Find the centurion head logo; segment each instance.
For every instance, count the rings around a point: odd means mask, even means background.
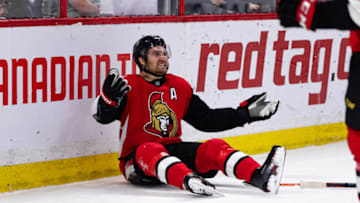
[[[175,135],[177,127],[177,120],[175,115],[173,111],[168,107],[166,103],[163,103],[162,98],[162,93],[158,92],[155,92],[150,95],[149,100],[149,107],[151,114],[151,122],[147,123],[144,127],[145,131],[146,131],[152,134],[162,137],[172,137]]]

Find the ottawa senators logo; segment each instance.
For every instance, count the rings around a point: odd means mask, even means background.
[[[162,98],[162,93],[156,92],[155,92],[150,95],[149,100],[149,108],[151,112],[151,122],[147,123],[144,127],[145,131],[160,137],[172,137],[175,135],[177,128],[177,120],[175,115],[173,111],[168,107],[166,103],[163,103]]]

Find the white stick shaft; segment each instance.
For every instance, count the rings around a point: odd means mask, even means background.
[[[300,181],[300,187],[303,188],[322,188],[327,187],[327,184],[324,182],[308,181]]]

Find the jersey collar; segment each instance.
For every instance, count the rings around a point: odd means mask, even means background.
[[[164,85],[164,83],[166,80],[166,76],[164,75],[159,79],[154,80],[150,82],[148,83],[150,83],[158,87],[160,87],[163,83]]]

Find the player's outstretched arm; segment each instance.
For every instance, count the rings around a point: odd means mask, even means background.
[[[349,30],[360,29],[360,7],[355,1],[357,0],[330,0],[326,1],[320,0],[280,0],[278,4],[277,13],[280,20],[280,24],[285,27],[297,27],[301,26],[313,30],[317,29],[336,28],[334,29]]]
[[[120,116],[127,103],[127,93],[131,88],[127,85],[127,81],[121,77],[117,69],[111,69],[108,74],[105,80],[99,97],[95,100],[92,108],[93,116],[97,121],[104,124],[109,123],[120,118]]]
[[[268,119],[276,113],[279,103],[278,101],[265,101],[266,95],[264,92],[263,94],[254,96],[250,98],[244,102],[242,102],[243,106],[238,107],[237,109],[231,108],[221,108],[213,109],[209,108],[207,104],[203,101],[198,96],[193,94],[186,114],[183,119],[197,129],[202,131],[211,132],[217,132],[231,129],[237,127],[242,126],[247,123],[255,121]]]
[[[257,95],[255,95],[246,100],[242,102],[238,108],[238,111],[243,110],[247,110],[249,115],[250,120],[249,122],[264,120],[268,119],[276,113],[280,102],[278,101],[265,101],[267,96],[266,91],[262,93]]]

